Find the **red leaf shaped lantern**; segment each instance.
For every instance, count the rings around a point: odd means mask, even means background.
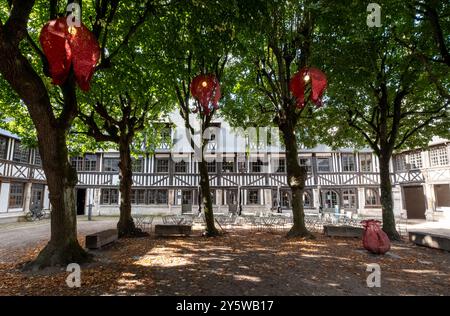
[[[320,70],[316,68],[307,68],[303,68],[297,73],[293,77],[290,82],[290,89],[293,94],[297,100],[297,107],[302,109],[305,105],[305,92],[306,86],[310,81],[311,85],[311,91],[310,98],[313,103],[317,106],[321,106],[321,102],[322,96],[327,86],[327,82],[326,75]]]
[[[73,66],[76,80],[78,84],[83,91],[88,91],[90,88],[90,81],[95,71],[95,68],[100,58],[100,48],[97,40],[93,34],[88,28],[81,24],[81,27],[74,27],[71,35],[70,46],[72,50],[73,61]]]
[[[190,88],[191,93],[198,103],[199,105],[195,112],[203,110],[204,114],[209,115],[211,110],[210,105],[217,110],[218,106],[218,102],[221,97],[221,93],[219,81],[217,79],[214,75],[208,74],[210,75],[200,75],[194,78],[191,83]]]
[[[58,18],[60,19],[49,21],[43,28],[40,35],[40,41],[44,54],[48,61],[50,74],[53,80],[52,83],[59,86],[65,82],[69,73],[71,64],[72,57],[71,49],[67,39],[69,35],[66,18]]]
[[[88,91],[90,87],[89,83],[95,70],[95,67],[99,60],[100,56],[100,48],[97,40],[93,34],[82,23],[80,27],[69,27],[66,18],[60,18],[48,22],[43,28],[40,35],[40,42],[49,64],[49,69],[53,84],[58,85],[62,85],[66,80],[69,74],[71,66],[73,66],[76,81],[82,91]]]

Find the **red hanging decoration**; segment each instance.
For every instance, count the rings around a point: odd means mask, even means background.
[[[191,83],[190,88],[191,93],[198,103],[197,109],[193,112],[202,111],[205,115],[209,115],[212,109],[213,108],[218,109],[218,102],[221,98],[221,94],[220,85],[218,79],[214,75],[210,74],[208,75],[200,75],[194,78]]]
[[[67,19],[63,17],[56,20],[49,21],[43,28],[40,35],[40,42],[49,64],[49,69],[53,84],[57,85],[61,85],[66,81],[70,71],[71,66],[73,66],[76,81],[82,91],[88,91],[90,88],[90,81],[95,71],[95,67],[99,61],[100,55],[100,48],[97,40],[93,34],[82,23],[80,27],[73,26],[69,27],[67,23]]]
[[[302,108],[306,105],[305,98],[305,89],[307,84],[311,82],[311,92],[310,99],[316,106],[320,107],[322,104],[321,100],[324,92],[327,86],[327,82],[326,75],[320,70],[316,68],[308,68],[304,67],[298,72],[293,77],[290,82],[290,89],[293,94],[297,100],[297,108]]]
[[[364,248],[372,253],[377,254],[384,254],[389,251],[391,246],[390,241],[386,233],[382,230],[380,226],[381,222],[376,220],[365,220],[361,222],[364,228],[363,240],[363,244]]]

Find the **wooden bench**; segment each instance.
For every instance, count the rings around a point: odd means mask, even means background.
[[[190,236],[192,229],[192,225],[183,225],[167,224],[163,224],[161,225],[155,225],[155,235],[158,237],[162,237],[181,236]]]
[[[331,237],[347,237],[358,238],[362,238],[364,231],[364,229],[360,227],[346,226],[324,225],[323,228],[324,235]]]
[[[86,248],[91,249],[98,249],[115,241],[118,239],[118,233],[117,229],[112,229],[108,230],[102,231],[92,234],[86,236]]]
[[[415,231],[411,231],[409,234],[409,240],[414,243],[418,245],[436,249],[447,250],[445,251],[450,251],[450,236],[447,236]]]

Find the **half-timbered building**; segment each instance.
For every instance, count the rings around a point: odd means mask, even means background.
[[[251,140],[248,134],[232,130],[225,121],[219,121],[214,124],[216,128],[207,135],[209,142],[205,157],[208,161],[212,197],[215,211],[220,213],[274,211],[289,212],[291,207],[291,196],[286,181],[285,157],[282,146]],[[299,163],[307,168],[308,174],[304,196],[305,213],[324,211],[348,212],[377,216],[381,215],[378,159],[370,149],[357,150],[346,148],[335,150],[323,145],[312,148],[299,149]],[[173,113],[170,117],[163,139],[171,140],[162,143],[156,151],[133,159],[133,189],[132,194],[133,214],[177,214],[199,212],[199,177],[196,154],[190,147],[189,142],[182,128],[183,124],[179,116]],[[432,142],[427,150],[412,150],[396,155],[391,163],[393,187],[394,209],[396,215],[414,219],[440,220],[450,218],[450,141],[438,139]],[[15,135],[0,130],[0,220],[17,220],[33,206],[49,209],[48,191],[37,150],[26,148]],[[81,157],[72,157],[71,161],[78,173],[79,181],[76,190],[78,215],[84,215],[91,211],[94,216],[117,215],[119,211],[119,153],[112,151],[87,154]]]

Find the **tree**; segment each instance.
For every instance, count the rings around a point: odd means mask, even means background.
[[[278,1],[272,1],[261,7],[260,12],[251,24],[248,33],[242,34],[246,39],[248,50],[247,56],[242,56],[241,63],[247,66],[237,65],[235,70],[243,78],[235,83],[235,89],[233,93],[237,95],[237,102],[246,103],[238,106],[227,106],[226,113],[228,117],[242,116],[246,113],[251,122],[271,122],[279,128],[286,151],[287,182],[292,192],[293,227],[288,233],[288,237],[307,237],[311,236],[305,225],[304,219],[303,196],[307,173],[306,167],[300,166],[298,160],[298,143],[302,141],[306,143],[312,140],[308,127],[299,122],[307,122],[309,127],[312,122],[313,112],[310,106],[299,108],[296,101],[290,90],[290,81],[296,71],[312,65],[312,49],[315,27],[315,19],[321,4],[317,1],[284,1],[282,6]],[[231,104],[237,104],[232,99]],[[315,64],[320,66],[320,61]],[[249,82],[249,77],[253,82]]]
[[[385,2],[381,3],[384,12],[389,12],[384,18],[382,27],[369,29],[365,22],[366,13],[363,5],[354,4],[349,1],[342,4],[341,8],[336,11],[343,22],[336,25],[324,26],[318,40],[323,60],[327,66],[330,79],[329,100],[322,121],[322,128],[329,132],[329,143],[336,145],[339,140],[345,139],[354,143],[362,140],[371,147],[379,159],[383,229],[393,241],[400,238],[396,229],[393,208],[391,175],[389,165],[394,152],[406,148],[426,145],[433,135],[444,133],[448,136],[448,117],[449,99],[440,94],[433,83],[438,83],[441,88],[448,91],[449,79],[445,77],[435,77],[432,81],[426,66],[411,47],[420,47],[421,43],[416,40],[415,16],[409,7],[401,1]],[[437,76],[445,74],[444,64],[434,63],[433,74]],[[421,47],[421,52],[425,51],[428,47]],[[409,43],[402,46],[399,41]]]
[[[173,93],[173,100],[178,106],[190,139],[191,148],[198,154],[198,162],[200,177],[200,186],[202,202],[206,223],[206,236],[216,236],[218,232],[215,226],[207,164],[204,154],[209,139],[204,139],[205,132],[209,129],[214,118],[217,113],[215,109],[208,113],[200,111],[195,116],[191,110],[191,100],[190,85],[194,77],[201,74],[213,74],[221,82],[225,66],[232,51],[237,45],[235,34],[246,15],[245,10],[255,5],[248,5],[238,1],[218,2],[210,3],[206,6],[200,2],[190,1],[175,7],[163,17],[164,22],[157,26],[155,33],[160,36],[159,42],[162,46],[162,58],[160,58],[160,70],[163,70],[170,82],[170,87]],[[196,144],[194,136],[198,131],[200,135],[200,142]],[[199,130],[195,130],[197,119],[199,123]]]
[[[131,212],[131,198],[133,179],[132,162],[132,157],[133,145],[140,145],[135,143],[136,138],[136,134],[147,131],[151,128],[154,128],[153,122],[157,120],[161,111],[158,105],[162,103],[153,100],[151,96],[147,96],[146,100],[140,95],[141,91],[130,93],[130,91],[121,92],[113,89],[111,93],[101,99],[96,100],[89,114],[81,112],[79,117],[85,126],[80,128],[85,130],[84,133],[99,142],[107,142],[115,144],[118,146],[120,157],[119,167],[120,171],[120,218],[117,225],[119,237],[139,237],[147,235],[139,229],[135,227]],[[122,84],[123,87],[130,88],[131,86]],[[109,90],[105,89],[102,94]]]
[[[25,104],[36,130],[40,154],[49,189],[52,209],[51,222],[51,237],[49,242],[29,268],[41,268],[46,266],[87,261],[89,257],[79,244],[77,238],[74,188],[77,182],[77,174],[69,162],[66,142],[67,134],[78,112],[78,100],[73,70],[71,70],[68,78],[61,87],[51,87],[48,77],[48,62],[36,42],[38,32],[47,19],[53,19],[66,10],[64,6],[75,2],[81,5],[82,1],[60,1],[54,0],[44,3],[31,0],[13,0],[0,6],[0,74],[17,96],[16,105]],[[127,43],[136,30],[153,10],[152,2],[146,1],[143,7],[139,7],[132,1],[96,1],[92,3],[83,3],[83,16],[92,16],[92,32],[102,45],[102,57],[99,69],[109,68],[114,57]],[[132,21],[129,15],[138,16],[137,20]],[[130,14],[130,8],[134,8],[134,14]],[[114,39],[109,35],[115,34]],[[109,49],[107,54],[106,45]]]

